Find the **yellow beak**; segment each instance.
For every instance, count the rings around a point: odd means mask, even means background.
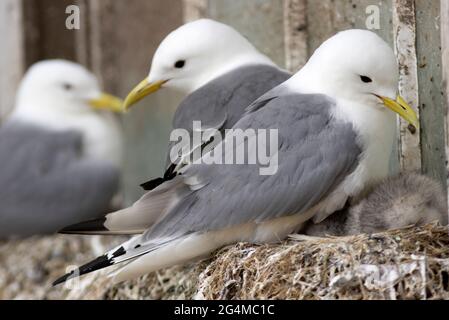
[[[157,91],[161,88],[163,84],[167,82],[167,80],[162,80],[153,82],[149,82],[146,78],[138,84],[128,95],[125,100],[124,105],[124,109],[127,110],[133,105],[145,97]]]
[[[99,98],[92,99],[88,101],[89,105],[93,108],[99,110],[107,110],[115,112],[123,112],[123,100],[110,94],[102,93]]]
[[[396,113],[408,122],[416,129],[419,127],[419,121],[417,115],[413,109],[408,105],[402,97],[398,95],[395,101],[387,97],[379,96],[378,96],[383,102],[385,106],[391,110]]]

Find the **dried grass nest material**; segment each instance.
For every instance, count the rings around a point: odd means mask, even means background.
[[[174,267],[144,276],[136,280],[123,283],[115,286],[97,274],[89,275],[83,278],[75,289],[56,288],[60,298],[77,299],[188,299],[192,298],[201,299],[449,299],[449,241],[448,228],[433,224],[417,228],[408,228],[370,235],[361,235],[337,238],[313,238],[295,234],[288,240],[280,244],[253,245],[242,243],[226,247],[214,253],[213,258],[185,266]],[[51,289],[46,298],[55,298],[55,289]],[[60,237],[53,241],[61,241]]]
[[[449,298],[449,243],[448,228],[434,225],[429,225],[419,228],[411,228],[370,235],[361,235],[339,238],[312,238],[299,235],[293,236],[291,240],[280,245],[253,246],[242,244],[222,250],[206,269],[202,272],[197,296],[207,299],[440,299]]]

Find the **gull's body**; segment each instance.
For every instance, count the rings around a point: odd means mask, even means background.
[[[373,233],[415,225],[422,225],[436,221],[446,226],[448,219],[448,214],[446,209],[445,198],[442,188],[437,182],[428,177],[415,173],[404,173],[393,177],[389,177],[367,191],[366,196],[350,206],[332,215],[318,224],[310,223],[300,232],[313,236],[323,236],[328,235],[341,236],[365,233]]]
[[[118,107],[119,100],[101,93],[96,78],[80,65],[56,59],[37,63],[31,67],[23,79],[17,94],[16,104],[11,115],[0,128],[0,185],[0,237],[19,236],[56,232],[68,223],[100,216],[110,209],[111,199],[118,190],[118,185],[122,151],[121,130],[117,120],[109,111],[92,109],[91,103],[102,109]]]
[[[359,30],[349,30],[338,34],[321,45],[303,69],[287,81],[265,94],[249,106],[246,114],[234,125],[233,129],[278,129],[278,168],[273,175],[260,175],[259,165],[235,165],[205,164],[212,153],[205,154],[202,159],[183,168],[180,175],[149,192],[128,211],[144,209],[147,213],[154,210],[162,213],[157,222],[143,233],[79,269],[80,274],[125,261],[130,262],[113,274],[115,281],[123,281],[157,269],[204,256],[224,245],[240,241],[259,242],[270,242],[282,240],[290,233],[298,229],[308,220],[320,221],[344,206],[348,198],[356,196],[363,188],[387,176],[389,160],[395,135],[396,115],[385,107],[393,109],[416,125],[416,114],[401,100],[396,98],[398,76],[395,55],[387,44],[372,32]],[[231,151],[226,143],[230,136],[226,135],[223,144],[216,146],[214,150],[225,155]],[[249,150],[253,150],[256,139],[252,135],[248,140]],[[69,274],[55,281],[59,283],[67,279]]]

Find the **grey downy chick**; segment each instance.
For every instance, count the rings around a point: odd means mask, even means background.
[[[327,235],[340,236],[364,233],[374,233],[414,225],[423,225],[434,221],[438,221],[445,226],[448,221],[445,196],[441,186],[431,178],[414,172],[407,172],[393,177],[389,177],[373,187],[357,203],[347,206],[341,210],[336,212],[320,223],[316,224],[310,221],[303,230],[304,234],[312,236],[323,236]]]

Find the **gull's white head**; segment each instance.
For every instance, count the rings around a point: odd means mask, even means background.
[[[50,130],[74,130],[82,133],[84,144],[84,156],[107,160],[117,164],[121,162],[121,132],[119,124],[112,113],[102,111],[107,110],[118,112],[122,110],[123,100],[101,92],[96,77],[82,66],[78,64],[62,60],[49,60],[36,63],[28,70],[20,84],[16,99],[16,104],[10,119],[34,124]]]
[[[63,60],[48,60],[39,62],[30,67],[20,84],[16,99],[16,104],[13,112],[13,116],[24,118],[31,121],[35,118],[41,119],[45,117],[53,118],[56,114],[66,117],[92,112],[97,109],[106,109],[116,111],[121,111],[121,100],[110,95],[105,94],[101,92],[98,82],[95,76],[79,64]]]
[[[417,116],[411,107],[407,105],[403,99],[397,95],[398,85],[398,65],[393,51],[384,40],[371,31],[363,30],[348,30],[339,33],[327,40],[317,49],[304,68],[291,79],[288,84],[300,91],[322,93],[337,99],[353,102],[378,109],[388,108],[397,113],[413,125],[417,126]]]
[[[156,91],[162,87],[175,89],[187,95],[213,79],[237,67],[248,64],[274,64],[269,58],[262,54],[245,38],[232,27],[209,19],[201,19],[184,25],[170,33],[161,43],[155,53],[153,58],[150,72],[147,78],[138,85],[129,95],[125,102],[127,108],[144,97]]]

